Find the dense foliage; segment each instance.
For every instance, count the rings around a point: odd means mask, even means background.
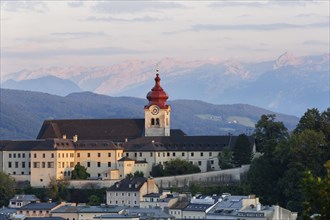
[[[322,206],[318,205],[319,200],[313,197],[322,192],[321,197],[330,198],[330,193],[328,184],[328,173],[324,166],[330,159],[330,151],[329,128],[330,124],[329,115],[330,109],[320,114],[317,109],[309,109],[301,119],[293,133],[289,134],[282,122],[275,121],[275,115],[263,115],[256,125],[255,134],[257,147],[263,155],[253,160],[248,175],[248,183],[252,192],[259,196],[263,204],[278,204],[293,211],[303,212],[306,219],[314,213],[322,213],[321,219],[329,219],[330,216],[323,211]]]
[[[160,164],[157,165],[153,167],[151,172],[151,176],[155,177],[164,176],[168,176],[181,175],[186,174],[197,173],[201,172],[200,168],[196,165],[192,164],[186,160],[181,159],[179,158],[175,158],[177,159],[172,159],[169,161],[165,163],[165,167],[164,167]]]
[[[233,151],[233,161],[236,166],[240,166],[244,164],[250,164],[252,157],[252,151],[251,144],[248,137],[244,134],[240,134],[237,138]]]
[[[8,201],[15,195],[15,180],[4,172],[0,172],[0,207],[8,205]]]
[[[87,168],[79,164],[77,164],[76,166],[75,164],[74,170],[73,170],[71,175],[71,179],[78,179],[82,180],[86,179],[91,175],[87,172]]]

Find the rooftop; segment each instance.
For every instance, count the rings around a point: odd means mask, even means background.
[[[45,203],[45,202],[43,203],[30,203],[18,209],[19,210],[50,210],[54,208],[59,205],[61,204],[57,202],[49,203]]]
[[[126,177],[126,178],[119,181],[112,185],[107,191],[139,191],[143,184],[147,182],[147,179],[148,178],[135,176],[136,177]]]

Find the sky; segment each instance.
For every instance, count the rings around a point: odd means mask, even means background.
[[[148,1],[36,1],[12,1],[1,0],[1,76],[24,69],[46,68],[53,66],[105,66],[131,59],[149,60],[160,59],[167,57],[184,60],[214,59],[218,60],[235,59],[248,62],[266,60],[273,60],[288,50],[297,56],[318,55],[329,53],[329,12],[330,4],[328,0],[316,1],[274,1]]]

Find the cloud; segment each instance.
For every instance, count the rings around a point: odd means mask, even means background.
[[[133,54],[144,53],[147,51],[141,51],[123,48],[117,47],[99,47],[95,48],[75,49],[59,49],[51,50],[29,51],[13,51],[2,49],[1,52],[3,58],[14,58],[35,59],[39,59],[60,56],[95,56],[110,55],[129,54]]]
[[[14,12],[24,12],[22,11],[31,12],[36,12],[43,13],[48,11],[48,8],[45,2],[41,1],[14,1],[2,0],[1,3],[1,9],[5,11]]]
[[[285,6],[292,7],[301,6],[305,6],[308,4],[317,4],[319,3],[312,1],[314,0],[297,0],[293,1],[275,0],[271,0],[269,1],[223,1],[215,2],[210,4],[209,7],[213,8],[214,7],[223,7],[221,8],[230,7],[248,7],[259,8],[275,6]]]
[[[51,35],[59,37],[74,39],[77,38],[85,38],[98,36],[102,36],[106,35],[105,33],[101,31],[102,32],[63,32],[55,33],[51,33]]]
[[[84,5],[84,2],[82,1],[77,1],[79,0],[75,1],[68,2],[68,6],[74,8],[80,7]]]
[[[165,9],[169,9],[186,8],[183,5],[175,2],[149,1],[145,2],[135,1],[128,1],[130,2],[122,1],[109,1],[105,2],[99,2],[91,8],[95,11],[103,13],[131,13],[144,11],[148,11],[152,9],[159,10]]]
[[[329,46],[329,42],[325,42],[316,40],[306,40],[308,41],[304,41],[303,44],[304,45],[310,45],[317,46],[315,45],[325,46]]]
[[[86,21],[92,21],[109,22],[118,22],[116,21],[123,22],[147,22],[160,21],[161,19],[156,18],[148,16],[134,18],[132,19],[127,19],[111,17],[112,16],[100,17],[91,16],[87,18]]]
[[[329,26],[329,22],[326,22],[322,23],[314,23],[301,25],[285,23],[280,23],[260,24],[249,24],[229,25],[225,25],[205,24],[199,24],[192,26],[191,30],[196,31],[200,31],[207,30],[211,31],[224,30],[238,30],[243,31],[258,30],[262,31],[279,30],[283,29],[302,28],[328,28]]]

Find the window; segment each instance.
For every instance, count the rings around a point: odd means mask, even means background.
[[[61,162],[58,162],[58,168],[61,168]]]
[[[25,153],[22,153],[22,158],[25,158]]]
[[[40,168],[40,162],[33,162],[33,168]]]
[[[61,158],[61,154],[59,152],[58,157]]]
[[[182,152],[182,156],[185,156],[185,154],[186,153]]]
[[[194,156],[194,152],[191,152],[191,156],[193,157]]]
[[[108,162],[108,167],[111,167],[111,162]]]
[[[15,164],[15,168],[18,168],[18,162],[16,160]]]
[[[19,154],[18,152],[18,158],[22,157],[21,156],[20,152]]]
[[[98,153],[98,157],[101,157],[101,153]]]
[[[50,168],[54,168],[54,162],[47,162],[47,167]]]
[[[153,155],[153,152],[150,152],[150,157],[154,156]]]
[[[65,168],[65,162],[62,162],[62,168]]]
[[[108,153],[108,157],[111,157],[111,153]],[[128,154],[128,153],[127,152],[127,154]]]
[[[66,158],[70,157],[69,156],[67,152],[66,154]]]
[[[141,158],[142,156],[142,152],[141,151],[139,155],[140,155]]]
[[[214,164],[214,160],[211,160],[211,164],[213,165]]]
[[[97,162],[97,167],[101,167],[101,162]]]
[[[29,158],[31,158],[31,153],[29,153]]]
[[[25,168],[25,162],[22,162],[22,168]]]
[[[10,162],[8,162],[8,168],[11,168],[12,167],[12,163]]]
[[[43,153],[43,158],[45,158],[45,153]]]
[[[209,152],[209,156],[211,157],[212,156],[212,152]]]
[[[42,163],[42,168],[45,168],[47,166],[45,164],[47,163],[43,162]]]
[[[30,168],[31,167],[31,163],[30,161],[28,167]]]
[[[63,154],[62,152],[62,158],[66,157],[65,156],[64,152]]]
[[[158,152],[158,157],[160,157],[160,152]]]
[[[54,158],[54,153],[51,153],[51,158]]]
[[[87,162],[87,167],[90,167],[90,162]]]
[[[134,153],[134,156],[137,157],[137,153]]]
[[[87,157],[90,157],[90,153],[87,153]]]
[[[13,157],[16,158],[16,154],[14,152]]]
[[[70,162],[70,168],[73,168],[74,166],[74,162]]]
[[[169,157],[170,156],[170,152],[167,152],[167,156]]]
[[[155,119],[153,117],[151,120],[151,125],[155,125]]]
[[[77,157],[80,157],[80,153],[77,153]]]
[[[12,156],[10,152],[9,154],[9,158],[13,157]]]
[[[176,155],[174,151],[172,155],[173,155],[174,158]]]
[[[201,158],[203,156],[203,152],[201,152],[200,154]]]
[[[34,158],[37,158],[37,154],[35,152],[34,154]]]
[[[159,118],[156,118],[156,125],[160,125],[160,123]]]
[[[70,157],[73,158],[74,157],[74,153],[70,153]]]
[[[201,166],[202,165],[202,161],[198,161],[198,165]]]

